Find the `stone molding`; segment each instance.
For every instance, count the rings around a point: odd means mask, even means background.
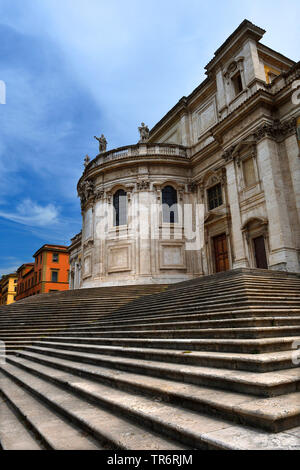
[[[142,180],[138,181],[136,185],[137,191],[149,191],[150,189],[150,181],[146,180]]]
[[[257,153],[256,144],[261,140],[266,137],[270,138],[276,141],[276,142],[280,142],[291,135],[296,134],[297,128],[297,122],[295,118],[292,118],[284,122],[280,122],[280,120],[274,120],[273,123],[265,123],[260,126],[252,135],[240,142],[231,146],[223,153],[222,157],[226,163],[236,159],[238,165],[241,162],[240,153],[242,153],[242,148],[247,146],[250,150],[252,157],[256,157]]]
[[[280,141],[296,133],[297,126],[295,117],[284,122],[280,122],[280,120],[276,120],[271,124],[264,123],[259,129],[255,131],[253,136],[257,143],[265,137],[269,137],[277,141]]]

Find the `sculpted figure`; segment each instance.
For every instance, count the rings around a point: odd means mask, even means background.
[[[86,168],[90,162],[90,158],[87,154],[84,160],[84,167]]]
[[[142,126],[138,128],[140,135],[140,141],[138,142],[146,142],[149,138],[149,130],[148,126],[144,125],[146,124],[142,122],[141,125]]]
[[[104,135],[102,133],[101,137],[98,137],[94,136],[94,137],[99,143],[99,152],[102,153],[106,152],[107,146],[107,141]]]

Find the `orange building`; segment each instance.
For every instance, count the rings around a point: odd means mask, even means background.
[[[69,290],[69,255],[67,246],[55,245],[50,245],[46,244],[41,247],[33,256],[36,262],[24,264],[17,270],[18,276],[17,292],[16,301],[33,295],[58,291]]]

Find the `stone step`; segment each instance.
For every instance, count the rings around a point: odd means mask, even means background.
[[[145,338],[141,339],[115,338],[96,338],[88,337],[48,336],[46,342],[59,342],[63,340],[64,343],[74,343],[94,345],[104,345],[122,347],[137,347],[181,350],[226,352],[254,354],[283,351],[289,351],[293,349],[294,345],[300,343],[300,336],[296,337],[269,338],[263,339],[249,339],[245,340],[241,339],[171,339],[149,339]],[[26,339],[26,336],[5,341],[7,351],[22,348],[27,345],[32,345],[38,339]]]
[[[24,316],[21,321],[11,320],[10,324],[4,324],[0,325],[0,332],[21,328],[36,327],[51,326],[56,325],[63,326],[78,325],[78,326],[91,323],[104,324],[112,324],[116,322],[123,324],[132,322],[142,318],[145,323],[157,318],[161,321],[174,321],[178,318],[180,322],[180,315],[183,320],[205,319],[224,318],[238,318],[254,316],[262,317],[271,316],[299,316],[300,312],[300,308],[280,307],[275,308],[267,306],[257,308],[247,307],[238,308],[226,307],[218,309],[208,309],[201,312],[196,307],[183,309],[176,308],[176,314],[173,307],[163,311],[159,308],[155,311],[149,313],[145,317],[145,310],[139,311],[137,310],[135,314],[127,315],[107,315],[99,314],[95,315],[87,314],[80,319],[70,315],[65,321],[64,317],[57,319],[52,317],[48,322],[45,316],[41,318],[36,316],[33,320]]]
[[[80,328],[69,328],[64,330],[56,329],[52,329],[36,331],[30,331],[26,334],[23,332],[12,332],[9,334],[4,334],[0,333],[0,340],[4,341],[28,338],[34,339],[35,338],[39,339],[53,335],[60,337],[68,336],[79,337],[83,336],[87,338],[119,338],[123,339],[129,338],[168,339],[174,338],[175,339],[213,339],[251,339],[276,338],[300,335],[300,327],[296,326],[253,327],[235,328],[224,328],[176,329],[173,324],[174,329],[148,330],[136,330],[102,331],[99,327],[95,326]]]
[[[64,336],[65,334],[75,336],[81,336],[103,338],[101,337],[120,338],[166,338],[184,338],[193,339],[207,338],[250,339],[287,336],[296,336],[300,335],[300,327],[296,326],[264,327],[226,328],[188,329],[177,330],[173,324],[173,329],[149,330],[132,330],[128,331],[118,330],[120,331],[111,330],[103,332],[98,326],[79,329],[70,328],[65,332],[56,332],[56,336]]]
[[[86,308],[100,307],[104,310],[105,307],[114,309],[118,305],[121,309],[128,307],[128,304],[141,306],[146,304],[150,307],[158,303],[162,305],[169,302],[171,298],[178,303],[187,301],[194,302],[198,302],[203,299],[203,301],[221,301],[226,298],[231,299],[252,300],[263,300],[267,301],[271,299],[278,300],[294,301],[299,302],[299,292],[295,293],[285,293],[282,289],[270,292],[258,290],[249,293],[246,288],[240,288],[236,290],[232,289],[225,294],[221,289],[218,294],[214,291],[210,291],[201,295],[195,292],[177,293],[177,297],[170,292],[153,296],[144,296],[137,299],[138,300],[130,299],[125,302],[111,301],[109,304],[100,298],[96,301],[90,300],[87,302],[74,301],[68,305],[58,302],[56,304],[42,305],[38,304],[34,305],[27,305],[23,307],[16,303],[11,306],[6,307],[7,317],[15,315],[21,316],[21,312],[26,312],[29,308],[34,313],[49,311],[55,312],[59,307],[65,310],[70,309],[77,305],[78,311],[82,311]]]
[[[4,321],[0,324],[1,329],[32,325],[55,324],[70,324],[70,322],[80,324],[84,322],[95,321],[105,322],[112,321],[117,318],[122,321],[141,317],[150,318],[158,315],[165,316],[171,315],[176,316],[181,315],[190,315],[195,314],[204,315],[220,313],[230,313],[237,314],[249,311],[255,313],[259,316],[259,312],[262,312],[262,315],[271,314],[278,315],[281,311],[285,314],[291,311],[299,314],[300,310],[300,305],[292,307],[283,303],[277,306],[265,305],[260,305],[256,306],[251,304],[245,304],[235,306],[221,305],[217,308],[213,306],[205,308],[199,308],[195,305],[189,306],[178,306],[174,303],[172,308],[160,308],[158,303],[155,309],[150,309],[145,317],[145,309],[136,309],[135,313],[129,312],[118,315],[113,313],[104,313],[98,310],[88,311],[84,314],[80,315],[76,312],[76,316],[70,314],[58,316],[51,315],[48,324],[46,314],[41,316],[37,315],[33,317],[24,315],[21,319],[16,319],[12,318]]]
[[[209,288],[199,291],[191,290],[191,288],[182,289],[178,288],[172,291],[166,290],[161,293],[156,293],[161,299],[168,298],[173,294],[175,298],[183,296],[188,293],[190,293],[192,297],[200,296],[204,296],[208,294],[217,296],[224,292],[224,288],[222,285],[218,287],[215,287],[213,291]],[[287,296],[294,294],[297,298],[299,295],[300,283],[299,281],[297,286],[291,287],[281,283],[272,287],[265,285],[264,288],[264,294],[269,295],[273,294],[274,296],[278,295],[278,287],[280,287],[281,294],[282,296],[285,291]],[[230,285],[232,292],[236,292],[242,291],[251,296],[253,294],[260,293],[261,289],[261,285],[255,286],[241,283],[237,285],[230,283]],[[121,298],[115,297],[115,302],[125,303],[130,301],[141,302],[151,302],[156,296],[152,294],[150,295],[146,295],[134,297]],[[69,299],[58,299],[59,304],[66,306],[69,304],[71,305],[79,301],[83,304],[85,300],[79,298],[75,300]],[[53,302],[50,298],[47,302],[39,302],[37,306],[33,301],[30,305],[37,307],[48,306],[53,308]],[[99,297],[88,297],[86,300],[88,304],[92,302],[99,303]],[[103,303],[113,304],[111,297],[107,299],[102,297]],[[22,305],[18,301],[18,308],[28,308],[29,303]],[[16,303],[9,307],[12,312],[15,309]]]
[[[131,303],[127,304],[126,307],[120,308],[120,312],[126,310],[128,313],[133,310],[135,311],[138,307],[142,308],[147,305],[147,311],[151,311],[159,306],[162,311],[164,306],[169,307],[171,302],[178,307],[182,306],[189,307],[197,306],[201,309],[205,307],[214,307],[212,306],[221,307],[229,303],[233,305],[254,305],[252,306],[261,305],[266,305],[270,304],[270,299],[274,308],[277,304],[279,306],[283,304],[287,307],[293,305],[299,308],[300,298],[293,297],[287,298],[283,296],[278,296],[276,299],[272,296],[268,297],[264,295],[258,296],[253,296],[253,298],[249,298],[249,296],[243,295],[236,295],[234,296],[230,294],[229,296],[224,295],[219,298],[215,298],[214,296],[206,297],[206,300],[194,299],[186,299],[182,298],[181,300],[167,299],[164,303],[161,299],[157,299],[152,304],[148,303],[143,304],[141,303],[137,304]]]
[[[65,387],[69,386],[70,374],[106,385],[111,386],[116,389],[132,393],[136,393],[150,397],[154,400],[170,403],[202,413],[220,417],[241,424],[252,425],[271,432],[279,432],[300,425],[300,392],[272,398],[258,398],[248,395],[220,390],[167,380],[163,378],[157,378],[120,371],[116,374],[115,370],[64,360],[47,358],[40,363],[23,358],[9,356],[9,363],[16,365],[31,373],[47,380],[51,379],[55,383]],[[74,376],[73,382],[77,381]],[[264,413],[260,413],[263,408]]]
[[[229,312],[199,313],[182,314],[179,312],[161,315],[160,313],[153,315],[131,317],[130,319],[122,318],[124,319],[118,319],[104,318],[93,323],[94,326],[118,325],[122,326],[133,324],[138,321],[142,321],[145,325],[146,323],[150,324],[154,321],[162,323],[166,323],[170,322],[175,323],[183,321],[189,323],[190,321],[222,319],[232,319],[236,318],[238,319],[258,317],[263,317],[267,318],[279,316],[286,317],[284,316],[293,317],[299,317],[300,313],[300,308],[295,310],[287,309],[287,312],[283,309],[277,312],[272,310],[264,311],[257,309],[248,309],[232,310]]]
[[[128,306],[127,310],[123,310],[119,309],[118,311],[109,313],[109,318],[130,318],[133,316],[143,315],[146,310],[148,315],[155,314],[158,310],[164,314],[171,313],[176,309],[177,312],[190,313],[209,313],[227,311],[232,311],[244,309],[253,309],[265,311],[271,310],[278,311],[288,311],[288,309],[293,309],[299,311],[300,306],[299,302],[290,304],[284,302],[280,302],[277,304],[269,301],[264,303],[258,303],[246,301],[242,302],[235,302],[227,301],[222,303],[216,304],[212,302],[206,304],[199,302],[189,303],[188,301],[180,305],[174,301],[170,300],[169,305],[161,306],[159,302],[148,309],[147,305],[137,306],[132,307],[132,305]]]
[[[21,387],[8,377],[0,373],[1,392],[5,399],[17,412],[22,417],[25,427],[31,429],[37,440],[44,444],[44,447],[49,450],[93,450],[102,449],[94,442],[83,435],[84,434],[53,412],[44,406],[35,398],[27,392],[26,387]],[[27,450],[26,446],[23,450]]]
[[[143,323],[143,319],[140,319],[127,325],[122,324],[122,331],[133,330],[145,330],[149,329],[153,330],[157,329],[161,329],[162,325],[168,329],[175,327],[178,329],[193,329],[212,328],[216,327],[225,328],[251,327],[270,326],[300,326],[300,316],[290,317],[291,316],[281,317],[255,317],[212,320],[201,320],[185,322],[184,321],[170,322],[160,322]],[[120,324],[116,325],[104,325],[97,322],[97,325],[92,325],[97,327],[98,331],[116,331],[120,330]]]
[[[48,331],[50,326],[55,330],[72,326],[72,328],[88,328],[95,325],[101,331],[119,329],[121,324],[124,331],[131,329],[152,329],[161,328],[162,323],[166,328],[174,326],[178,329],[195,328],[219,327],[226,328],[226,327],[233,328],[241,326],[277,326],[300,325],[300,316],[295,315],[277,316],[261,316],[241,317],[239,314],[238,318],[222,318],[218,315],[216,320],[212,313],[207,320],[200,313],[195,321],[192,316],[186,319],[181,315],[182,321],[173,315],[171,318],[165,317],[152,317],[151,320],[138,317],[137,319],[121,321],[97,321],[75,322],[70,325],[58,322],[53,322],[29,325],[24,324],[14,328],[1,328],[1,334],[13,331],[17,331],[21,328],[22,332],[31,331],[42,331],[46,326]],[[57,326],[54,329],[53,324]]]
[[[298,368],[281,370],[273,372],[257,373],[246,371],[232,370],[192,365],[171,363],[163,363],[149,360],[128,358],[88,353],[62,350],[52,348],[30,347],[31,350],[10,352],[24,358],[31,358],[38,357],[39,361],[43,356],[52,357],[89,364],[101,367],[107,367],[119,370],[157,377],[163,377],[167,379],[218,388],[226,390],[258,396],[269,397],[298,392],[300,385],[300,377]]]
[[[78,377],[75,379],[67,375],[61,378],[49,377],[49,373],[44,373],[43,380],[11,365],[5,366],[5,372],[27,388],[31,388],[31,393],[38,394],[43,401],[51,402],[55,407],[63,408],[66,414],[80,415],[79,407],[75,405],[79,400],[81,411],[85,403],[90,403],[92,407],[102,411],[102,407],[106,409],[112,409],[121,416],[141,424],[145,428],[153,430],[163,436],[162,440],[169,439],[179,441],[184,447],[165,445],[164,449],[182,449],[186,446],[198,449],[209,449],[237,448],[236,440],[230,445],[225,436],[239,432],[240,436],[238,448],[247,449],[262,447],[266,449],[300,449],[299,441],[294,435],[284,432],[277,434],[270,434],[235,424],[231,425],[229,421],[216,417],[212,417],[157,400],[152,400],[147,397],[118,390],[103,384]],[[94,427],[96,419],[96,415],[84,412],[86,427],[92,422]],[[112,423],[108,422],[107,429],[102,420],[101,427],[102,434],[111,429]],[[148,449],[160,448],[152,442]],[[137,441],[133,449],[140,449],[141,445],[137,446]],[[143,437],[139,436],[139,444]],[[58,405],[58,396],[61,403]],[[220,439],[220,434],[225,437]],[[131,437],[131,442],[135,439]]]
[[[198,292],[189,288],[184,291],[181,289],[171,291],[167,291],[149,296],[141,296],[134,298],[130,298],[121,300],[115,297],[115,299],[106,300],[101,297],[96,299],[90,298],[85,301],[81,299],[69,301],[58,301],[54,304],[53,301],[45,303],[34,303],[22,305],[18,302],[7,307],[6,306],[7,312],[18,312],[23,311],[29,308],[36,309],[45,309],[49,308],[53,310],[58,306],[68,308],[79,304],[79,309],[91,305],[101,305],[113,306],[117,304],[126,306],[129,302],[133,302],[135,304],[142,304],[146,303],[150,305],[158,299],[162,302],[167,301],[171,298],[176,300],[180,300],[185,297],[196,300],[201,298],[212,297],[219,298],[223,296],[235,295],[242,296],[246,296],[250,298],[258,296],[267,298],[274,297],[292,298],[299,299],[300,281],[299,283],[299,287],[292,290],[293,291],[287,290],[283,286],[279,286],[271,290],[265,287],[263,293],[261,287],[257,288],[249,288],[246,286],[236,286],[229,285],[230,291],[224,293],[224,288],[222,287],[212,289],[210,288],[203,292]],[[101,304],[99,301],[101,298]]]
[[[0,390],[0,450],[41,450],[45,449],[40,441],[34,438],[33,433],[28,430],[22,422],[22,418],[15,413],[9,405],[5,397]]]
[[[16,382],[20,387],[42,403],[44,412],[50,410],[60,417],[60,422],[63,427],[63,431],[54,432],[54,439],[56,434],[57,445],[64,450],[66,445],[71,446],[77,447],[77,443],[71,441],[68,445],[68,440],[63,444],[65,433],[65,428],[64,424],[73,423],[81,430],[77,434],[85,433],[100,444],[100,448],[129,450],[160,449],[176,450],[187,448],[179,443],[172,442],[171,440],[161,437],[151,430],[147,431],[142,427],[114,414],[111,412],[74,395],[67,390],[62,389],[49,382],[32,375],[11,364],[1,365],[0,370],[12,381]],[[48,423],[43,422],[48,430]],[[40,415],[37,413],[37,419],[40,420]],[[86,449],[89,447],[82,447]]]
[[[109,346],[100,346],[96,345],[72,343],[39,341],[35,341],[30,345],[25,347],[25,350],[34,352],[38,347],[63,350],[89,353],[96,354],[147,360],[153,361],[182,364],[189,364],[210,367],[223,368],[233,370],[242,370],[256,372],[268,372],[277,370],[290,369],[298,365],[293,363],[294,351],[285,351],[269,353],[255,354],[235,353],[227,354],[229,353],[184,350],[144,348],[140,348]]]

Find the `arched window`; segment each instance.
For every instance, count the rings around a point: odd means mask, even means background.
[[[126,225],[127,223],[127,194],[123,189],[119,189],[114,195],[113,197],[114,217],[114,226]]]
[[[162,189],[162,198],[163,218],[163,222],[168,223],[177,223],[178,221],[177,195],[177,191],[171,186],[167,186]]]

